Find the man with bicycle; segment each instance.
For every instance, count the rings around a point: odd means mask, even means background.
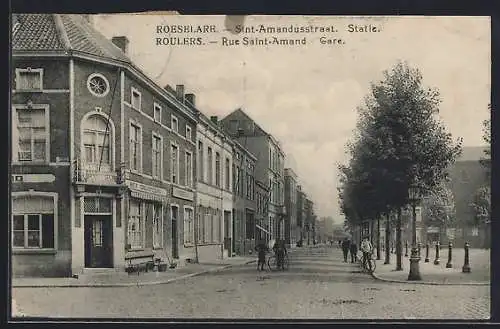
[[[277,240],[273,246],[273,250],[275,253],[277,261],[277,265],[278,269],[280,269],[284,270],[285,268],[284,259],[287,253],[287,252],[284,240]]]
[[[373,247],[368,237],[364,237],[362,242],[360,248],[363,254],[362,263],[364,268],[367,268],[367,263],[370,258],[373,251]]]

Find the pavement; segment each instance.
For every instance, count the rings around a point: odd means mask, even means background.
[[[490,251],[483,249],[469,249],[469,264],[471,269],[471,273],[462,273],[462,267],[464,264],[464,250],[460,248],[452,249],[452,268],[445,268],[448,261],[448,249],[440,249],[440,265],[434,265],[435,255],[435,251],[429,252],[429,262],[425,263],[425,249],[421,249],[421,259],[419,263],[420,273],[422,280],[418,281],[407,281],[410,266],[409,257],[402,257],[402,271],[396,271],[396,255],[391,253],[390,264],[384,264],[385,260],[385,254],[381,253],[381,260],[377,261],[376,269],[373,275],[377,279],[389,282],[415,284],[442,285],[479,285],[490,286]]]
[[[67,278],[34,278],[30,277],[18,278],[12,278],[12,286],[15,288],[57,287],[123,287],[165,284],[195,276],[220,271],[235,266],[244,265],[256,262],[255,257],[233,257],[220,260],[215,260],[211,262],[201,262],[197,264],[186,264],[185,266],[174,269],[169,269],[164,272],[144,272],[136,273],[116,272],[98,273],[86,275],[82,275],[77,278],[65,277]]]
[[[417,319],[445,320],[470,319],[481,320],[490,318],[490,288],[486,286],[413,285],[380,281],[361,271],[358,264],[343,263],[339,247],[314,246],[296,249],[290,252],[290,268],[286,271],[257,271],[255,264],[233,266],[165,284],[121,287],[50,287],[12,288],[14,320],[47,318],[52,319],[88,318],[93,319],[143,319],[156,318],[176,320],[181,319],[195,320],[214,319],[394,319],[400,320]]]

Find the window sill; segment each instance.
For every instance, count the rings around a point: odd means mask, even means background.
[[[55,255],[57,252],[57,250],[53,249],[17,249],[13,248],[12,250],[12,254],[16,255],[16,254],[20,255],[21,254],[42,254]]]

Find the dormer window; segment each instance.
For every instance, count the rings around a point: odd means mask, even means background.
[[[36,69],[30,67],[23,69],[16,69],[16,90],[31,91],[38,91],[42,90],[43,82],[43,69],[40,68]]]
[[[135,109],[140,110],[141,108],[141,93],[136,89],[132,87],[131,92],[131,106]]]
[[[172,116],[171,119],[171,127],[172,131],[177,132],[179,131],[178,126],[178,119],[174,116]]]

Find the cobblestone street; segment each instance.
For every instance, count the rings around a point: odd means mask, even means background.
[[[382,282],[360,272],[358,266],[341,262],[340,249],[333,247],[295,249],[290,256],[290,269],[285,272],[257,272],[255,264],[238,266],[218,273],[211,273],[167,284],[138,287],[92,288],[13,288],[16,311],[25,316],[45,317],[168,318],[297,318],[348,319],[487,319],[490,315],[490,286],[437,286]]]

